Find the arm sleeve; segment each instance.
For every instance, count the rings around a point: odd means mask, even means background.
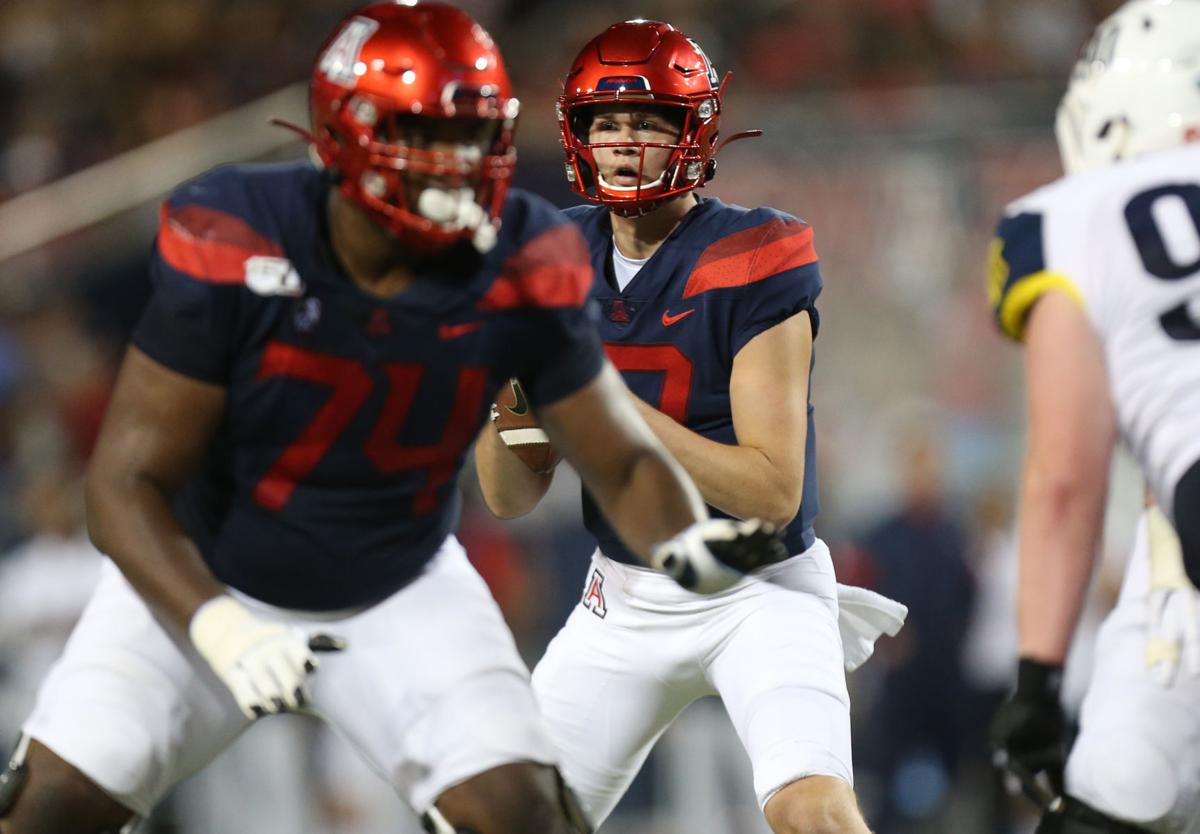
[[[234,357],[242,292],[242,283],[215,279],[216,270],[205,260],[202,248],[192,246],[186,261],[175,254],[181,245],[178,231],[165,227],[170,223],[164,210],[163,226],[156,241],[150,264],[152,295],[132,335],[132,343],[156,361],[178,372],[201,381],[227,385],[230,366]]]
[[[1004,334],[1017,341],[1023,341],[1026,320],[1033,305],[1045,292],[1054,289],[1063,290],[1081,306],[1085,306],[1083,295],[1072,279],[1062,272],[1048,267],[1043,227],[1043,215],[1039,212],[1022,212],[1008,215],[1000,221],[988,251],[988,297],[996,322]]]
[[[742,288],[738,314],[734,324],[732,351],[734,356],[756,336],[802,311],[809,311],[814,339],[819,329],[819,318],[815,304],[822,287],[822,280],[818,263],[813,263],[781,272]]]
[[[594,276],[590,255],[578,229],[557,211],[538,214],[537,229],[504,264],[482,306],[510,310],[519,317],[521,351],[517,361],[520,378],[534,408],[552,403],[578,390],[593,380],[603,367],[604,352],[596,330],[596,307],[591,298]]]
[[[588,384],[599,374],[604,362],[603,348],[595,328],[594,302],[588,302],[584,307],[567,310],[543,311],[533,328],[542,335],[523,379],[531,404],[536,408],[558,401]]]

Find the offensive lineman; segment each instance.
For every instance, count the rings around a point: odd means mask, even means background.
[[[1179,559],[1192,583],[1200,581],[1200,212],[1200,145],[1186,145],[1200,136],[1200,0],[1132,0],[1099,26],[1076,69],[1058,112],[1057,133],[1068,176],[1011,204],[991,249],[990,296],[1003,332],[1025,343],[1030,431],[1020,499],[1019,666],[1017,691],[997,714],[991,733],[1001,761],[1047,809],[1039,833],[1200,832],[1200,680],[1185,677],[1164,690],[1151,679],[1165,652],[1179,652],[1154,635],[1160,605],[1194,604]],[[1117,606],[1100,632],[1094,681],[1083,705],[1080,734],[1063,775],[1063,721],[1058,695],[1061,670],[1091,572],[1102,526],[1110,459],[1119,432],[1137,459],[1163,517],[1151,514]],[[1195,607],[1180,631],[1196,634]]]
[[[590,246],[606,351],[636,395],[641,415],[691,474],[714,514],[736,518],[762,516],[785,528],[790,558],[713,597],[699,597],[660,574],[641,568],[621,537],[599,514],[594,495],[584,494],[585,523],[599,541],[581,601],[534,672],[534,687],[568,780],[593,824],[599,827],[622,796],[657,738],[690,701],[719,693],[753,762],[756,794],[771,826],[778,834],[867,832],[852,790],[849,707],[844,668],[864,661],[880,631],[895,633],[903,619],[904,607],[862,590],[837,587],[828,549],[812,531],[817,502],[809,377],[821,279],[809,224],[770,208],[748,210],[694,194],[715,172],[716,139],[724,86],[699,46],[665,22],[633,21],[613,25],[583,48],[566,77],[559,112],[569,182],[576,193],[601,205],[568,209]],[[507,449],[499,432],[485,429],[475,452],[484,496],[497,516],[515,517],[531,510],[548,488],[553,474],[536,474]],[[848,630],[845,651],[839,629],[839,595],[845,595],[843,614],[855,611],[872,622],[864,633]]]
[[[777,539],[759,525],[706,521],[698,495],[647,430],[604,359],[585,306],[593,274],[579,233],[545,202],[506,187],[516,158],[511,139],[518,109],[499,53],[487,33],[463,12],[439,3],[380,3],[347,17],[321,52],[311,79],[312,138],[325,171],[306,163],[221,168],[181,187],[164,203],[153,263],[155,290],[125,359],[88,478],[89,530],[113,563],[42,691],[0,792],[2,834],[90,834],[132,827],[174,783],[208,763],[259,715],[306,708],[330,722],[437,832],[565,834],[584,830],[568,794],[562,793],[524,668],[493,601],[452,534],[460,502],[454,479],[498,385],[515,373],[525,378],[547,428],[637,553],[684,565],[701,576],[730,573],[713,555],[745,567],[782,557]],[[314,678],[318,649],[334,649]]]

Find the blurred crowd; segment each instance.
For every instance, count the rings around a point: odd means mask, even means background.
[[[641,15],[665,18],[696,37],[719,68],[736,72],[735,97],[750,101],[769,139],[739,146],[711,190],[727,201],[775,205],[812,221],[826,279],[814,382],[823,507],[817,530],[832,545],[841,580],[873,587],[910,605],[909,626],[854,678],[858,790],[877,834],[948,831],[1008,834],[1029,828],[1021,805],[1010,805],[991,773],[983,736],[987,717],[1009,685],[1014,655],[1012,505],[1019,440],[1015,356],[990,332],[981,269],[990,226],[1004,202],[1059,173],[1043,99],[994,91],[1008,83],[1043,83],[1056,95],[1086,33],[1118,0],[847,0],[799,3],[776,0],[664,0],[578,4],[540,0],[472,0],[462,3],[497,35],[527,108],[521,129],[524,183],[564,202],[548,102],[578,45],[616,19]],[[0,202],[304,79],[320,39],[356,0],[105,0],[5,0],[0,5]],[[148,290],[144,270],[151,229],[124,230],[125,247],[115,264],[84,256],[68,271],[47,260],[15,301],[9,284],[0,287],[0,729],[0,749],[12,739],[38,681],[88,595],[97,559],[82,529],[81,479],[126,335]],[[468,500],[462,536],[532,662],[578,598],[591,545],[578,523],[577,483],[565,471],[536,517],[505,526]],[[248,743],[298,763],[291,776],[324,786],[303,801],[329,833],[395,830],[396,803],[382,799],[340,746],[303,721],[251,732]],[[714,725],[702,711],[672,732],[609,827],[616,834],[752,830],[758,819],[751,802],[744,827],[687,827],[680,814],[718,819],[694,798],[669,805],[680,783],[696,785],[696,761],[744,761],[727,729],[699,752],[697,738]],[[158,822],[159,831],[289,831],[278,818],[252,823],[237,803],[238,827],[203,816],[218,806],[204,797],[249,792],[256,770],[232,755],[226,770],[181,793]],[[956,126],[938,134],[888,136],[899,120]],[[985,108],[1026,119],[1009,131],[970,115]],[[817,142],[810,99],[834,103],[819,122],[826,141]],[[1115,567],[1098,582],[1095,611],[1102,610]],[[1119,560],[1124,543],[1118,534],[1109,546]],[[295,790],[287,781],[263,792]],[[860,130],[867,120],[884,138]]]
[[[321,37],[358,0],[200,0],[157,2],[122,0],[88,4],[72,0],[8,0],[0,6],[0,200],[129,149],[304,78]],[[467,0],[461,4],[488,26],[504,47],[520,95],[540,99],[554,94],[564,68],[579,45],[609,22],[652,12],[696,37],[719,68],[733,70],[744,88],[769,93],[986,81],[1063,73],[1096,20],[1117,5],[1116,0],[851,0],[826,3],[771,0],[662,0],[649,4],[623,0],[602,4],[517,0]]]

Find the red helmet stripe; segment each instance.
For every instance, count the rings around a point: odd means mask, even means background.
[[[279,244],[262,235],[236,216],[217,210],[195,205],[173,207],[164,202],[161,208],[158,248],[164,260],[175,269],[202,280],[218,283],[241,283],[244,279],[244,262],[254,255],[282,257],[284,252]]]
[[[705,249],[689,277],[682,297],[686,299],[711,290],[740,286],[763,280],[777,274],[818,261],[813,244],[811,227],[806,223],[794,220],[784,220],[777,217],[766,223],[723,238]]]
[[[573,224],[556,225],[532,239],[505,261],[500,274],[478,304],[479,310],[493,310],[534,307],[550,308],[581,307],[586,300],[592,286],[593,274],[589,253],[581,236]]]

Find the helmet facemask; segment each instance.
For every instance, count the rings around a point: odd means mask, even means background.
[[[472,117],[438,118],[386,111],[366,96],[356,95],[347,100],[346,111],[361,126],[355,143],[333,136],[339,149],[330,163],[340,178],[343,193],[366,210],[384,227],[409,245],[426,252],[441,250],[461,239],[470,239],[483,252],[493,245],[504,189],[496,186],[510,180],[515,164],[515,150],[511,146],[512,125],[503,119]]]
[[[697,136],[700,123],[691,106],[633,99],[613,99],[566,106],[561,116],[573,140],[567,147],[567,180],[588,198],[605,204],[618,213],[628,216],[637,216],[651,211],[664,201],[697,187],[703,181],[704,163]]]

